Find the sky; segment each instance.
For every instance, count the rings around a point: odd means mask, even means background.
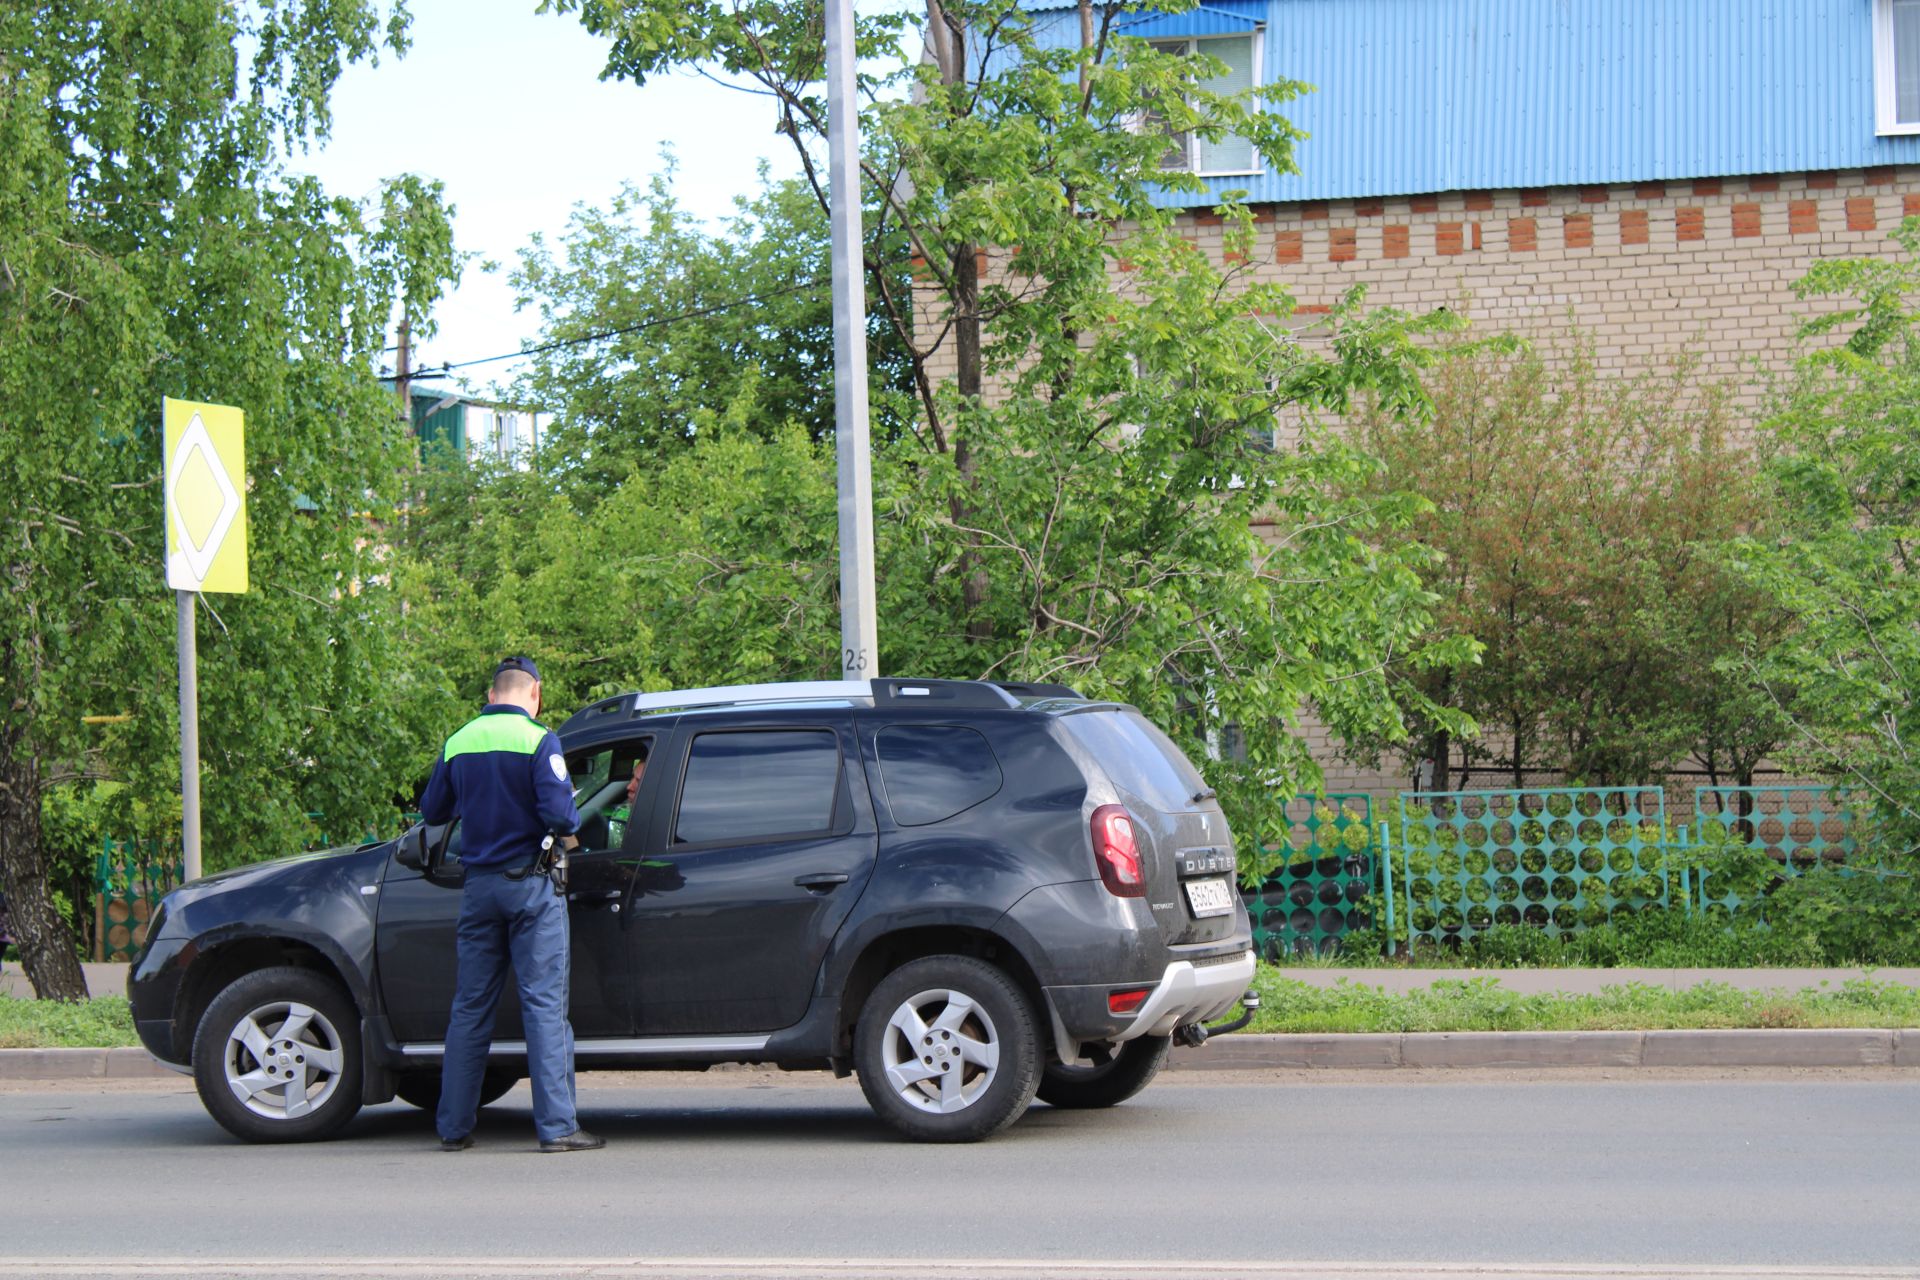
[[[774,135],[768,101],[695,75],[677,75],[637,88],[629,82],[600,81],[608,43],[587,33],[573,16],[534,15],[536,0],[410,0],[412,46],[406,56],[348,68],[335,88],[333,132],[324,148],[294,159],[292,167],[315,174],[334,194],[369,198],[384,178],[408,171],[443,180],[455,212],[456,247],[474,252],[458,289],[437,307],[438,335],[417,345],[416,365],[458,362],[515,351],[536,333],[537,315],[515,311],[507,272],[536,231],[556,239],[576,204],[608,204],[624,181],[641,185],[662,168],[661,145],[672,145],[679,161],[675,192],[694,215],[713,220],[731,211],[733,196],[754,190],[759,160],[771,160],[777,177],[796,171],[787,141]],[[518,361],[504,361],[469,372],[476,391],[509,380]]]

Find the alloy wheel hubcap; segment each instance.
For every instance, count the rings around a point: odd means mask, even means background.
[[[273,1120],[293,1120],[312,1114],[333,1095],[343,1068],[342,1040],[333,1024],[315,1008],[292,1000],[263,1004],[238,1021],[230,1033],[223,1055],[225,1079],[235,1098],[252,1113]]]
[[[888,1081],[899,1097],[917,1110],[940,1115],[962,1110],[976,1102],[997,1077],[1000,1048],[996,1028],[985,1010],[965,993],[949,989],[929,989],[908,998],[893,1012],[883,1037],[882,1058]]]

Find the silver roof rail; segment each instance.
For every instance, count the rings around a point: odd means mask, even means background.
[[[828,700],[872,699],[873,691],[870,679],[850,681],[800,681],[712,687],[633,695],[629,704],[634,714],[653,711],[741,705],[759,703]]]

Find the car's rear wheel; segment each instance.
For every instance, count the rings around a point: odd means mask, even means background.
[[[396,1084],[396,1094],[401,1100],[429,1112],[436,1111],[440,1100],[443,1076],[435,1071],[410,1073],[400,1077]],[[522,1077],[515,1071],[490,1069],[483,1075],[478,1105],[484,1107],[498,1100],[513,1088]]]
[[[1154,1079],[1168,1058],[1172,1042],[1171,1037],[1143,1036],[1121,1044],[1106,1062],[1098,1065],[1046,1065],[1037,1090],[1037,1097],[1053,1106],[1068,1109],[1090,1109],[1111,1107],[1137,1094]]]
[[[883,1121],[912,1139],[931,1142],[976,1142],[1004,1129],[1027,1110],[1040,1077],[1040,1053],[1033,1011],[1025,995],[999,968],[968,956],[936,956],[910,962],[881,980],[865,1003],[855,1029],[855,1064],[865,1096]]]
[[[308,970],[280,965],[237,978],[215,997],[200,1021],[194,1039],[192,1059],[197,1090],[212,1118],[235,1135],[252,1142],[310,1141],[332,1136],[350,1121],[361,1107],[362,1069],[358,1014],[350,997],[334,981]]]

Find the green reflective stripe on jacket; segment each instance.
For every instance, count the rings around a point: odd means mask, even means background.
[[[446,742],[443,758],[449,760],[459,755],[493,752],[507,752],[532,756],[536,753],[549,730],[527,716],[513,714],[493,714],[479,716],[459,729]]]

